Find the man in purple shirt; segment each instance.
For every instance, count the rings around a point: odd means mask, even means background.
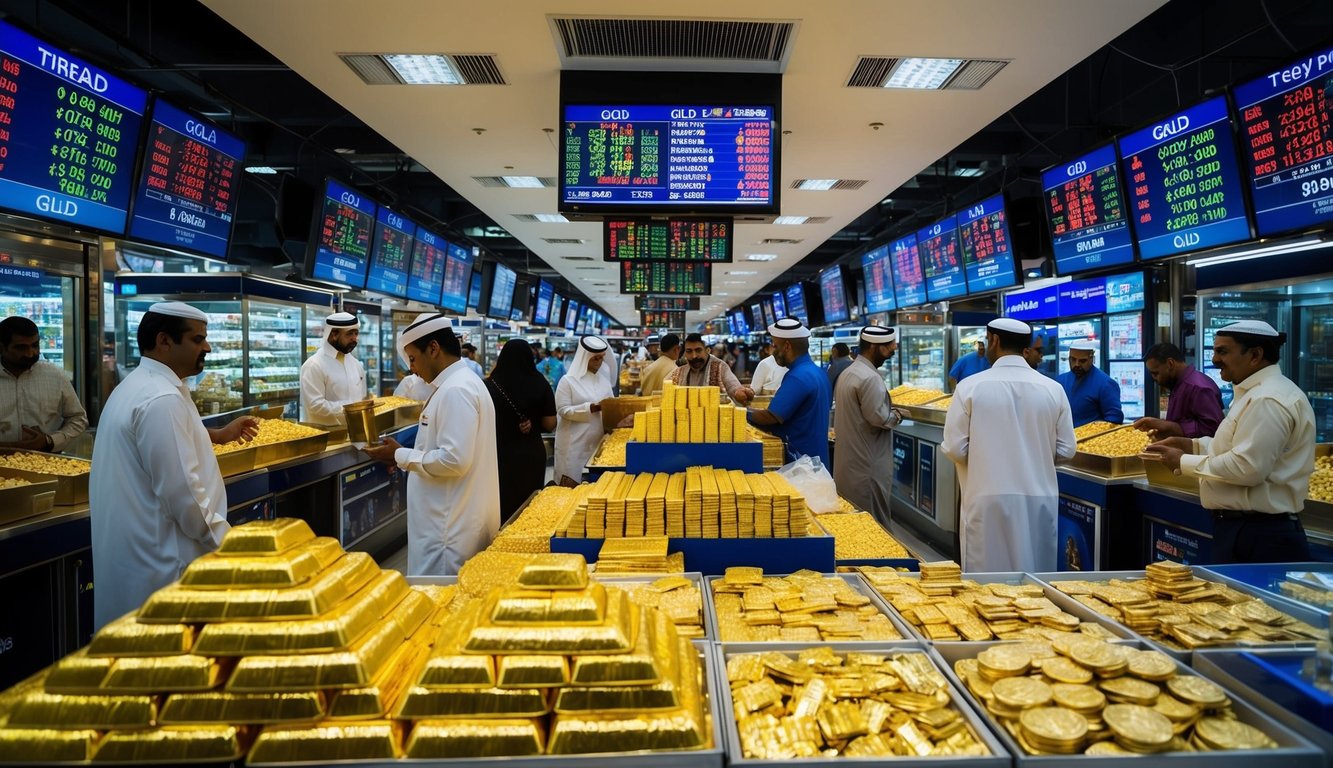
[[[1161,343],[1148,350],[1146,362],[1147,370],[1158,386],[1171,390],[1165,419],[1139,418],[1133,425],[1136,429],[1155,432],[1157,440],[1177,436],[1190,438],[1213,437],[1223,417],[1221,394],[1217,384],[1209,377],[1186,363],[1180,349],[1170,343]]]

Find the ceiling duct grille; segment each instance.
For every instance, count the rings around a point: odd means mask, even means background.
[[[585,242],[583,239],[575,238],[542,238],[544,242],[554,245],[579,245]]]
[[[503,85],[507,84],[494,57],[490,55],[450,55],[457,70],[462,76],[466,84],[473,85]]]
[[[471,177],[481,186],[487,188],[512,188],[505,182],[503,177],[497,176],[487,176],[485,177]],[[551,188],[556,186],[556,179],[553,177],[537,177],[540,182],[542,187]],[[526,187],[511,187],[513,188],[524,188]]]
[[[657,59],[734,60],[778,64],[786,61],[794,35],[796,23],[787,21],[748,21],[697,19],[620,19],[577,17],[553,17],[552,22],[564,58],[620,59]]]
[[[490,55],[461,54],[441,54],[448,60],[453,69],[463,81],[463,85],[507,85],[494,57]],[[338,54],[339,58],[361,78],[367,85],[403,85],[403,81],[386,61],[383,54]]]
[[[967,60],[942,88],[950,90],[978,90],[987,83],[1007,65],[1008,61],[1004,60]]]
[[[368,85],[397,85],[402,83],[392,69],[380,56],[373,54],[340,54],[340,58]]]
[[[801,243],[803,239],[775,238],[767,238],[760,241],[760,244],[765,245],[795,245]]]
[[[887,79],[890,73],[899,60],[898,58],[875,57],[864,56],[859,59],[855,68],[846,85],[852,87],[880,88]]]
[[[840,179],[827,189],[834,190],[858,190],[868,183],[868,180],[850,179]],[[796,179],[791,186],[792,189],[800,189],[802,184],[804,184],[809,180],[803,179]]]
[[[940,86],[940,90],[978,90],[985,85],[1008,64],[1008,60],[970,59],[964,61],[952,75]],[[862,56],[858,60],[857,64],[846,83],[847,87],[882,88],[903,57],[882,57]]]

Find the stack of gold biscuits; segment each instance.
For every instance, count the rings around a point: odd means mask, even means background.
[[[826,577],[814,571],[802,570],[785,577],[765,577],[761,568],[732,567],[727,569],[723,577],[712,581],[713,596],[720,640],[724,642],[804,642],[902,639],[901,634],[871,600],[840,577]]]
[[[664,536],[645,537],[605,539],[600,548],[597,563],[597,573],[602,574],[659,573],[684,573],[684,553],[669,553],[669,539]]]
[[[217,551],[188,565],[180,581],[154,593],[138,612],[112,622],[97,633],[89,645],[45,670],[40,680],[12,699],[0,738],[0,761],[90,760],[120,762],[184,762],[204,760],[293,760],[302,756],[289,748],[286,723],[300,731],[317,722],[325,733],[345,728],[392,730],[386,720],[403,676],[424,654],[453,597],[446,587],[411,588],[397,571],[381,571],[365,553],[344,553],[336,540],[316,537],[302,520],[284,519],[251,523],[230,530]],[[373,743],[330,740],[326,758],[393,758],[402,752],[395,737]]]
[[[840,654],[826,646],[801,651],[795,658],[777,651],[729,656],[726,667],[742,754],[748,759],[786,759],[837,756],[858,757],[915,757],[990,754],[952,701],[946,679],[925,654],[917,650],[897,653],[863,652]]]
[[[624,590],[633,602],[645,607],[657,608],[674,623],[678,636],[688,638],[701,638],[705,636],[702,592],[695,582],[684,576],[668,576],[649,582],[617,582],[616,586]]]
[[[1174,648],[1185,649],[1223,645],[1254,645],[1267,643],[1310,642],[1327,638],[1327,632],[1279,611],[1264,602],[1225,585],[1196,578],[1189,566],[1167,561],[1147,565],[1144,579],[1117,579],[1101,582],[1083,580],[1053,581],[1052,585],[1084,605],[1125,625],[1139,634]]]
[[[636,442],[667,443],[725,443],[750,441],[745,408],[720,405],[720,389],[709,386],[679,386],[667,381],[663,387],[660,405],[635,414],[630,438]]]
[[[711,744],[701,662],[689,640],[679,637],[671,620],[659,610],[639,607],[619,588],[590,581],[581,555],[538,555],[519,575],[514,586],[495,589],[484,599],[469,602],[451,619],[397,706],[395,717],[413,723],[405,752],[411,758],[513,756],[707,748]]]
[[[993,719],[1009,732],[1027,753],[1036,755],[1059,754],[1119,755],[1185,751],[1273,748],[1277,746],[1266,734],[1237,720],[1225,690],[1203,678],[1180,672],[1174,660],[1160,652],[1112,644],[1099,639],[1071,634],[1048,643],[1039,641],[993,644],[973,657],[955,661],[954,671]]]
[[[985,584],[962,579],[957,565],[952,563],[921,563],[921,577],[880,568],[861,568],[861,574],[901,615],[928,639],[942,641],[984,641],[994,639],[1051,639],[1072,632],[1108,639],[1113,635],[1101,625],[1082,620],[1062,610],[1046,597],[1043,586],[1032,584],[1015,585],[1000,583]]]

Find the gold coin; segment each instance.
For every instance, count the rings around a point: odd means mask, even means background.
[[[1044,660],[1040,668],[1043,675],[1058,683],[1064,683],[1077,684],[1090,682],[1094,675],[1088,670],[1065,657],[1061,656]]]
[[[1219,707],[1227,704],[1229,700],[1224,690],[1215,684],[1200,677],[1187,675],[1179,675],[1166,681],[1166,685],[1169,692],[1184,702],[1197,704],[1207,708]]]
[[[1195,726],[1195,735],[1209,746],[1218,749],[1247,749],[1276,748],[1277,744],[1262,731],[1239,721],[1213,717],[1208,717],[1200,720]]]
[[[1084,752],[1085,755],[1094,756],[1122,756],[1135,754],[1113,741],[1099,741],[1089,746]]]
[[[1165,654],[1158,651],[1135,651],[1129,654],[1128,665],[1129,673],[1145,680],[1158,681],[1163,681],[1175,676],[1177,669],[1175,661]]]
[[[1103,720],[1119,739],[1147,747],[1156,747],[1166,745],[1174,736],[1172,724],[1165,716],[1147,707],[1133,704],[1111,704],[1102,711]]]
[[[1020,724],[1029,737],[1040,742],[1059,744],[1076,742],[1086,737],[1088,730],[1088,722],[1084,716],[1076,712],[1060,707],[1040,707],[1026,710],[1020,716]]]
[[[1073,661],[1095,672],[1100,672],[1117,668],[1127,663],[1127,649],[1121,646],[1116,646],[1103,642],[1094,645],[1090,644],[1077,646],[1073,648],[1071,657]]]
[[[1151,706],[1157,699],[1161,692],[1160,688],[1153,683],[1126,676],[1102,681],[1099,685],[1100,689],[1105,692],[1112,701],[1123,700],[1129,703],[1140,704]]]
[[[1198,716],[1201,710],[1196,706],[1184,703],[1169,695],[1162,694],[1153,706],[1154,710],[1159,712],[1174,722],[1180,723],[1189,721]]]
[[[978,670],[978,663],[976,659],[961,659],[954,664],[954,670],[958,677],[964,679],[970,675],[976,674]]]
[[[1101,645],[1105,642],[1099,638],[1081,634],[1070,633],[1053,639],[1051,642],[1053,649],[1060,654],[1068,657],[1072,656],[1074,648],[1085,646]]]
[[[1038,679],[1030,677],[1011,677],[995,682],[992,686],[992,691],[997,702],[1003,707],[1011,709],[1026,709],[1043,706],[1050,703],[1053,695],[1051,687]]]
[[[1030,650],[1018,646],[1004,645],[998,645],[982,651],[977,657],[980,668],[1004,675],[1010,676],[1024,674],[1031,666],[1033,657]]]
[[[1095,688],[1087,685],[1058,683],[1052,686],[1054,704],[1063,707],[1086,714],[1098,712],[1106,705],[1107,700],[1104,694]]]

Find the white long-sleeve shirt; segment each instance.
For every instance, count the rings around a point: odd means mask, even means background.
[[[756,395],[774,393],[780,386],[787,372],[786,368],[778,364],[775,358],[771,355],[762,360],[756,365],[751,380],[750,387]]]
[[[300,385],[301,417],[303,421],[323,426],[341,426],[346,424],[343,405],[365,399],[368,395],[364,365],[352,355],[340,353],[325,341],[316,353],[306,360],[301,368]]]
[[[22,426],[36,426],[51,437],[54,451],[61,451],[69,442],[83,433],[88,425],[87,415],[63,369],[45,360],[40,360],[29,369],[16,376],[7,369],[0,367],[0,443],[16,442],[22,439]]]
[[[420,401],[424,401],[435,391],[432,385],[414,373],[410,373],[399,382],[394,391],[394,396],[407,398]]]
[[[1194,455],[1182,455],[1180,462],[1181,474],[1199,477],[1201,503],[1206,508],[1283,514],[1303,511],[1314,466],[1316,434],[1313,410],[1304,392],[1281,373],[1278,365],[1269,365],[1234,386],[1235,397],[1226,416],[1219,425],[1215,436],[1194,439]]]
[[[558,422],[556,432],[554,478],[558,483],[564,475],[577,482],[581,480],[584,469],[604,434],[601,415],[591,412],[590,406],[612,396],[611,384],[600,371],[579,376],[569,373],[561,379],[555,394]],[[604,361],[601,368],[606,368],[608,362]]]
[[[95,587],[95,628],[139,607],[154,591],[178,579],[186,565],[198,557],[215,549],[230,526],[226,521],[226,489],[210,438],[184,383],[166,365],[146,357],[111,394],[102,413],[94,447],[89,492]]]

